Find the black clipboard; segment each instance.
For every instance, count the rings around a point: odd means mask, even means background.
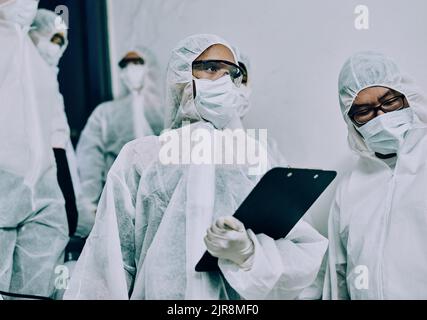
[[[255,234],[259,234],[263,233],[276,240],[286,237],[288,234],[336,177],[337,172],[320,170],[287,168],[274,168],[265,174],[234,214],[234,217],[241,221],[247,229],[251,229]],[[195,271],[202,272],[219,271],[218,263],[218,259],[206,252],[196,266]]]

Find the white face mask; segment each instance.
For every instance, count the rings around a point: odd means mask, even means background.
[[[22,27],[30,27],[36,17],[39,1],[33,0],[15,0],[15,2],[10,3],[1,8],[0,12],[4,19],[8,21],[14,22],[18,24]]]
[[[247,113],[249,111],[250,105],[250,100],[252,92],[252,89],[246,85],[242,85],[237,89],[239,93],[239,102],[238,113],[239,117],[243,118]]]
[[[122,72],[121,76],[127,88],[131,91],[138,91],[142,89],[144,85],[145,75],[146,71],[145,66],[141,65],[129,64],[126,68],[122,70]]]
[[[366,144],[371,151],[385,155],[397,153],[402,145],[408,131],[413,127],[414,119],[414,114],[412,108],[405,108],[405,109],[384,114],[384,115],[379,116],[357,129],[365,139]]]
[[[56,66],[58,65],[63,53],[60,46],[57,44],[52,43],[52,42],[45,39],[42,39],[38,42],[37,47],[39,52],[43,59],[51,66]]]
[[[197,111],[203,119],[210,122],[218,129],[223,129],[234,119],[239,117],[238,113],[239,101],[239,93],[235,84],[234,84],[229,76],[224,76],[219,79],[214,81],[205,79],[194,79],[196,90],[195,105]]]

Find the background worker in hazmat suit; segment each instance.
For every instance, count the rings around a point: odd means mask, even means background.
[[[78,262],[65,298],[75,299],[233,299],[294,298],[316,278],[328,241],[303,221],[284,239],[276,241],[264,235],[254,235],[241,228],[241,237],[243,245],[249,242],[254,245],[245,254],[252,263],[243,267],[231,261],[222,261],[221,266],[225,279],[218,273],[195,273],[195,266],[207,248],[204,242],[207,229],[219,218],[233,213],[259,180],[261,175],[251,175],[248,164],[178,163],[164,164],[161,159],[162,147],[174,141],[165,141],[164,136],[182,138],[186,130],[199,130],[213,134],[239,127],[238,100],[236,88],[241,80],[237,57],[227,42],[214,35],[195,35],[185,39],[172,51],[167,74],[167,107],[166,127],[173,129],[159,137],[151,136],[131,142],[125,146],[110,171],[98,208],[95,225]],[[233,260],[241,260],[241,251],[235,251]],[[269,157],[267,168],[278,164]],[[186,150],[181,156],[186,157],[191,150]]]
[[[0,69],[0,96],[2,116],[0,118],[0,220],[0,290],[15,293],[49,297],[53,293],[54,287],[55,268],[63,263],[63,253],[68,240],[68,229],[63,197],[57,181],[55,162],[51,146],[51,121],[54,110],[52,105],[44,104],[42,97],[50,94],[56,80],[46,64],[40,56],[28,35],[29,30],[37,11],[38,1],[32,0],[12,0],[0,2]]]
[[[88,235],[94,222],[96,210],[109,170],[122,148],[125,144],[139,137],[159,134],[163,128],[163,105],[160,97],[158,80],[159,74],[158,66],[154,57],[147,48],[137,47],[126,52],[119,64],[121,71],[121,78],[127,90],[126,97],[102,104],[96,108],[90,117],[83,131],[77,146],[77,157],[81,187],[81,191],[77,199],[79,215],[84,216],[85,224],[79,223],[77,235],[84,237]]]
[[[53,102],[46,101],[55,105],[52,127],[52,138],[51,140],[57,165],[57,171],[58,181],[65,199],[70,237],[76,230],[78,214],[77,215],[76,199],[75,195],[79,189],[79,183],[77,169],[77,162],[75,152],[70,137],[70,130],[65,110],[64,100],[62,95],[59,90],[59,82],[56,88],[50,95],[43,97]],[[51,11],[43,9],[39,9],[36,16],[29,34],[44,61],[49,65],[51,71],[57,78],[59,71],[58,65],[60,60],[68,46],[68,32],[67,27],[61,17]]]
[[[339,79],[339,96],[342,114],[348,126],[348,140],[351,149],[359,155],[358,163],[343,179],[338,186],[329,219],[329,242],[328,259],[323,294],[323,299],[427,299],[427,257],[425,248],[427,200],[425,193],[427,186],[427,100],[411,79],[402,73],[394,61],[380,53],[362,52],[352,55],[342,68]]]

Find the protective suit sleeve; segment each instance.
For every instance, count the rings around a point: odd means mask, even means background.
[[[327,254],[325,254],[321,267],[314,282],[308,287],[304,289],[298,297],[297,299],[300,300],[321,300],[323,291],[325,277],[325,273],[327,265]]]
[[[287,237],[276,241],[264,234],[255,235],[251,230],[248,230],[249,234],[255,245],[255,254],[253,264],[251,269],[247,271],[240,268],[235,264],[227,260],[220,259],[219,264],[220,268],[229,284],[245,299],[257,300],[266,299],[296,299],[301,292],[307,287],[311,285],[315,279],[320,268],[323,257],[327,248],[327,240],[305,221],[301,221],[289,234]]]
[[[135,252],[135,228],[134,224],[135,210],[135,198],[140,177],[132,163],[133,152],[125,146],[109,173],[106,184],[99,203],[94,227],[87,240],[83,251],[78,261],[68,290],[63,298],[68,299],[103,299],[128,299],[133,288],[134,278],[136,273]]]
[[[77,162],[80,180],[80,191],[77,195],[77,205],[79,216],[77,231],[76,236],[86,237],[90,232],[94,222],[97,205],[101,195],[105,182],[107,174],[104,154],[105,150],[102,121],[102,113],[96,109],[89,119],[87,124],[83,131],[78,144],[76,154],[77,158]]]
[[[52,131],[52,147],[56,149],[61,149],[65,150],[69,141],[70,137],[70,130],[64,106],[64,100],[62,96],[58,91],[55,95],[54,100],[55,103],[53,112]]]
[[[338,202],[335,200],[332,206],[329,218],[328,229],[329,246],[327,256],[327,260],[323,293],[323,299],[342,300],[346,300],[350,298],[348,292],[346,280],[346,269],[347,265],[346,256],[346,249],[342,241],[340,233],[340,210]]]

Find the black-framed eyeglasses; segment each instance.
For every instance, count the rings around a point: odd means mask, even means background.
[[[365,124],[375,118],[380,110],[386,113],[397,111],[405,108],[405,96],[402,94],[391,98],[376,106],[359,106],[353,110],[351,108],[348,114],[350,118],[356,125],[360,126]]]
[[[246,85],[248,82],[248,71],[246,65],[242,62],[239,61],[239,65],[242,69],[243,71],[243,75],[242,84]]]
[[[205,79],[216,80],[227,74],[230,76],[234,84],[239,87],[241,84],[243,79],[244,71],[241,67],[231,62],[223,60],[201,60],[199,61],[194,61],[192,65],[193,75],[199,78]]]

